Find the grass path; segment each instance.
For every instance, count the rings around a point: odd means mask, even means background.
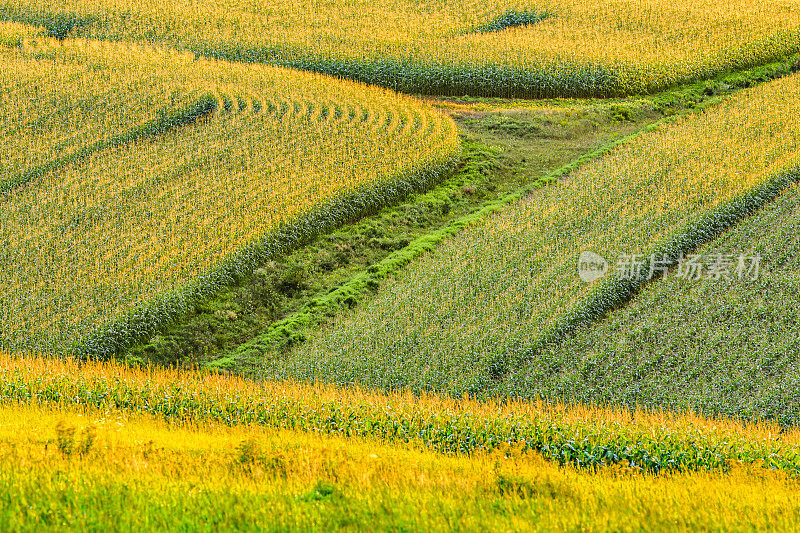
[[[344,309],[355,306],[370,295],[383,280],[395,274],[400,268],[466,227],[480,222],[504,206],[518,200],[536,189],[561,179],[580,166],[621,144],[657,128],[659,124],[673,120],[678,116],[702,111],[737,89],[734,83],[741,87],[788,74],[791,61],[783,63],[678,89],[650,100],[603,104],[606,124],[602,132],[594,135],[595,139],[611,139],[591,150],[584,148],[582,153],[574,151],[565,164],[524,176],[521,186],[502,195],[482,199],[460,218],[445,220],[443,225],[419,236],[403,248],[378,257],[329,290],[312,296],[292,312],[269,324],[255,337],[232,349],[210,364],[233,369],[257,368],[262,361],[280,357],[283,350],[303,343],[308,333]],[[502,157],[504,166],[513,168],[515,173],[524,173],[525,167],[538,165],[544,169],[536,160],[538,148],[541,154],[550,153],[572,142],[570,136],[588,135],[580,119],[573,119],[572,131],[557,128],[570,113],[570,104],[576,108],[575,115],[580,117],[588,112],[579,105],[559,102],[491,101],[465,99],[441,101],[439,105],[461,122],[463,127],[482,143],[502,143],[504,151],[494,156],[495,160]],[[620,121],[631,115],[641,117],[626,128],[619,128]],[[498,174],[504,170],[496,168],[490,172]],[[542,144],[542,139],[549,139],[548,144]]]

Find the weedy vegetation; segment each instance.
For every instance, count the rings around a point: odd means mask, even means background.
[[[529,529],[560,531],[574,527],[594,531],[631,527],[674,531],[699,528],[752,529],[791,528],[800,511],[796,481],[780,471],[732,462],[727,473],[701,472],[650,475],[623,468],[603,467],[590,472],[570,467],[561,468],[515,446],[503,446],[493,452],[462,456],[446,456],[408,446],[390,446],[380,440],[313,435],[305,432],[219,425],[177,426],[153,417],[98,410],[43,410],[38,407],[5,405],[0,410],[0,527],[7,530],[157,529],[163,531],[264,529],[289,530],[366,528],[450,531],[454,528],[490,530]],[[57,443],[70,433],[79,447],[88,431],[94,436],[90,446],[67,454]]]

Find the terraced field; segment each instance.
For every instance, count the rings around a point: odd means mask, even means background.
[[[248,1],[170,2],[115,0],[45,0],[3,0],[0,4],[0,17],[46,26],[51,34],[146,42],[162,42],[212,57],[249,62],[264,62],[355,79],[407,92],[447,95],[516,96],[604,96],[652,92],[679,83],[760,64],[800,51],[800,14],[796,0],[763,1],[759,0],[692,1],[638,0],[584,2],[577,0],[499,0],[489,3],[466,0],[439,0],[422,4],[412,1],[296,2],[288,9],[285,3],[267,0],[256,3]]]
[[[67,142],[53,135],[48,144],[35,140],[46,133],[33,127],[31,137],[14,135],[4,149],[34,166],[38,163],[31,151],[66,153],[55,171],[35,173],[27,182],[3,195],[0,222],[0,346],[15,351],[84,351],[105,355],[181,314],[198,297],[209,294],[288,245],[388,203],[438,180],[452,165],[460,150],[454,123],[425,105],[387,91],[269,67],[198,61],[192,56],[98,43],[59,44],[51,41],[8,54],[10,64],[17,60],[30,78],[20,86],[19,101],[40,84],[51,98],[56,115],[44,119],[68,124],[64,139],[97,139],[96,130],[119,131],[112,122],[116,105],[119,117],[135,124],[155,114],[172,127],[158,127],[125,142],[96,141],[96,147],[71,159]],[[147,100],[185,94],[195,108],[194,121],[177,128],[170,115]],[[72,87],[52,78],[49,73],[66,63],[65,78],[73,69],[107,77],[100,92],[90,76],[80,76]],[[86,125],[67,116],[72,101],[78,106],[108,101],[97,122],[86,112]],[[176,108],[179,96],[167,97],[166,109]],[[153,89],[136,99],[138,83]],[[70,136],[73,127],[81,134]]]
[[[700,114],[680,119],[641,136],[566,177],[559,185],[531,195],[480,224],[470,227],[388,281],[374,299],[360,309],[343,315],[335,324],[286,357],[264,363],[264,374],[271,378],[287,376],[393,389],[432,390],[456,395],[486,393],[511,370],[549,342],[561,340],[580,326],[621,304],[639,289],[651,265],[636,265],[629,280],[612,277],[588,285],[579,279],[576,266],[581,251],[592,251],[610,259],[635,254],[657,257],[664,269],[675,263],[681,252],[686,253],[775,196],[798,177],[800,138],[796,122],[800,76],[795,75],[743,92]]]

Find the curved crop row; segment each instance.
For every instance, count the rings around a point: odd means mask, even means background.
[[[265,376],[331,381],[392,389],[432,390],[457,395],[486,393],[547,342],[567,337],[580,324],[597,319],[642,286],[633,276],[648,273],[651,255],[671,266],[680,252],[687,253],[777,195],[788,183],[798,180],[800,145],[800,99],[786,96],[800,94],[800,76],[794,75],[733,96],[701,114],[679,119],[629,143],[567,176],[559,185],[532,194],[481,224],[471,227],[398,273],[397,279],[387,282],[370,303],[349,313],[279,361],[264,362]],[[577,266],[582,251],[598,253],[609,262],[608,277],[590,284],[580,279]],[[639,254],[642,263],[626,275],[624,258]],[[504,394],[516,393],[513,378],[504,383]]]
[[[133,136],[155,126],[166,127],[168,121],[198,102],[197,92],[172,84],[135,62],[124,73],[110,68],[98,68],[98,63],[69,61],[69,53],[62,46],[48,49],[34,48],[24,52],[18,49],[0,49],[0,144],[2,152],[0,159],[0,194],[45,172],[113,144],[120,135]],[[163,54],[164,70],[175,58],[176,54]]]
[[[742,254],[759,263],[744,280],[730,273],[714,279],[699,280],[677,276],[677,271],[645,288],[629,305],[615,311],[601,321],[584,327],[566,340],[545,348],[507,379],[509,388],[528,395],[664,407],[746,418],[771,419],[789,427],[800,424],[800,360],[800,269],[800,185],[792,185],[775,201],[695,252],[705,258],[721,257],[735,261]],[[709,277],[707,264],[702,277]]]
[[[230,426],[255,425],[350,437],[376,438],[389,443],[410,443],[448,454],[469,454],[481,451],[490,451],[510,445],[537,452],[554,463],[588,467],[618,464],[648,472],[702,470],[726,470],[733,460],[783,470],[795,476],[800,472],[800,451],[797,433],[784,434],[775,425],[744,425],[737,421],[668,413],[519,401],[477,402],[403,393],[385,395],[355,389],[287,383],[260,383],[201,372],[127,368],[113,363],[78,363],[74,361],[0,355],[0,401],[4,404],[33,404],[48,408],[108,410],[130,414],[143,413],[192,426],[215,423]]]
[[[49,59],[51,64],[81,62],[102,75],[126,79],[148,69],[160,85],[181,93],[201,95],[213,112],[186,126],[98,150],[55,171],[46,172],[3,196],[0,224],[0,345],[9,350],[77,351],[104,356],[184,313],[193,302],[248,272],[273,253],[432,183],[451,167],[461,148],[454,123],[428,106],[385,90],[272,67],[197,60],[190,54],[163,61],[169,54],[118,45],[49,42],[28,46],[23,54]],[[40,85],[49,86],[48,67],[30,71]]]
[[[800,51],[800,14],[795,1],[729,0],[714,2],[647,0],[496,0],[490,3],[473,0],[439,0],[422,4],[412,0],[336,2],[294,2],[290,8],[275,0],[254,3],[246,0],[168,2],[117,0],[46,0],[1,0],[0,17],[47,26],[52,35],[70,34],[103,39],[166,43],[211,57],[248,62],[263,62],[354,79],[406,92],[450,95],[515,96],[606,96],[656,91],[680,83],[760,64]]]

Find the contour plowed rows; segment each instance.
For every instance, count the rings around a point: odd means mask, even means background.
[[[0,0],[0,17],[47,24],[57,12],[92,18],[96,21],[73,31],[79,35],[142,42],[160,41],[211,57],[275,64],[347,77],[408,92],[452,95],[523,96],[546,96],[630,94],[661,89],[673,84],[771,60],[800,50],[800,11],[795,0],[727,0],[716,2],[685,0],[599,0],[591,3],[581,0],[436,0],[422,4],[412,0],[333,2],[294,1],[290,9],[280,0],[210,0],[201,3],[144,1],[132,6],[129,0],[97,0],[87,5],[84,0]]]
[[[343,205],[346,212],[386,201],[385,193],[369,192],[397,179],[426,180],[454,158],[460,147],[454,123],[425,105],[385,90],[279,69],[173,57],[168,69],[155,67],[165,61],[134,48],[131,55],[136,72],[149,69],[165,91],[214,96],[215,110],[197,122],[97,152],[62,169],[44,175],[6,196],[0,215],[0,345],[15,350],[61,350],[92,331],[106,319],[120,316],[135,304],[180,289],[201,274],[209,272],[244,246],[257,242],[281,224],[320,209],[339,198],[363,190],[361,207]],[[60,49],[60,53],[96,65],[108,50],[77,46]],[[112,65],[118,75],[125,75],[123,59]],[[111,45],[118,55],[125,50],[119,45]]]
[[[126,79],[115,75],[111,70],[97,71],[84,64],[66,64],[40,59],[0,48],[0,86],[2,90],[0,101],[0,186],[31,169],[47,163],[55,158],[66,156],[98,141],[122,133],[191,102],[191,94],[176,87],[168,88],[151,76],[132,76]]]
[[[748,197],[747,203],[734,204],[729,216],[744,217],[767,184],[798,176],[800,152],[800,75],[794,75],[737,95],[700,115],[688,117],[644,135],[586,166],[555,187],[541,191],[503,210],[484,224],[473,226],[402,271],[395,281],[388,282],[375,299],[319,335],[283,361],[268,362],[266,373],[275,378],[327,379],[342,383],[359,382],[368,387],[431,389],[456,394],[491,391],[500,379],[507,378],[502,393],[514,394],[526,372],[514,372],[537,342],[575,312],[587,313],[583,320],[591,320],[598,308],[581,307],[585,301],[594,301],[594,286],[581,281],[576,267],[581,251],[596,252],[608,260],[610,276],[625,276],[625,256],[648,254],[661,245],[700,231],[708,216],[737,198]],[[547,359],[537,358],[540,375],[548,375]]]

